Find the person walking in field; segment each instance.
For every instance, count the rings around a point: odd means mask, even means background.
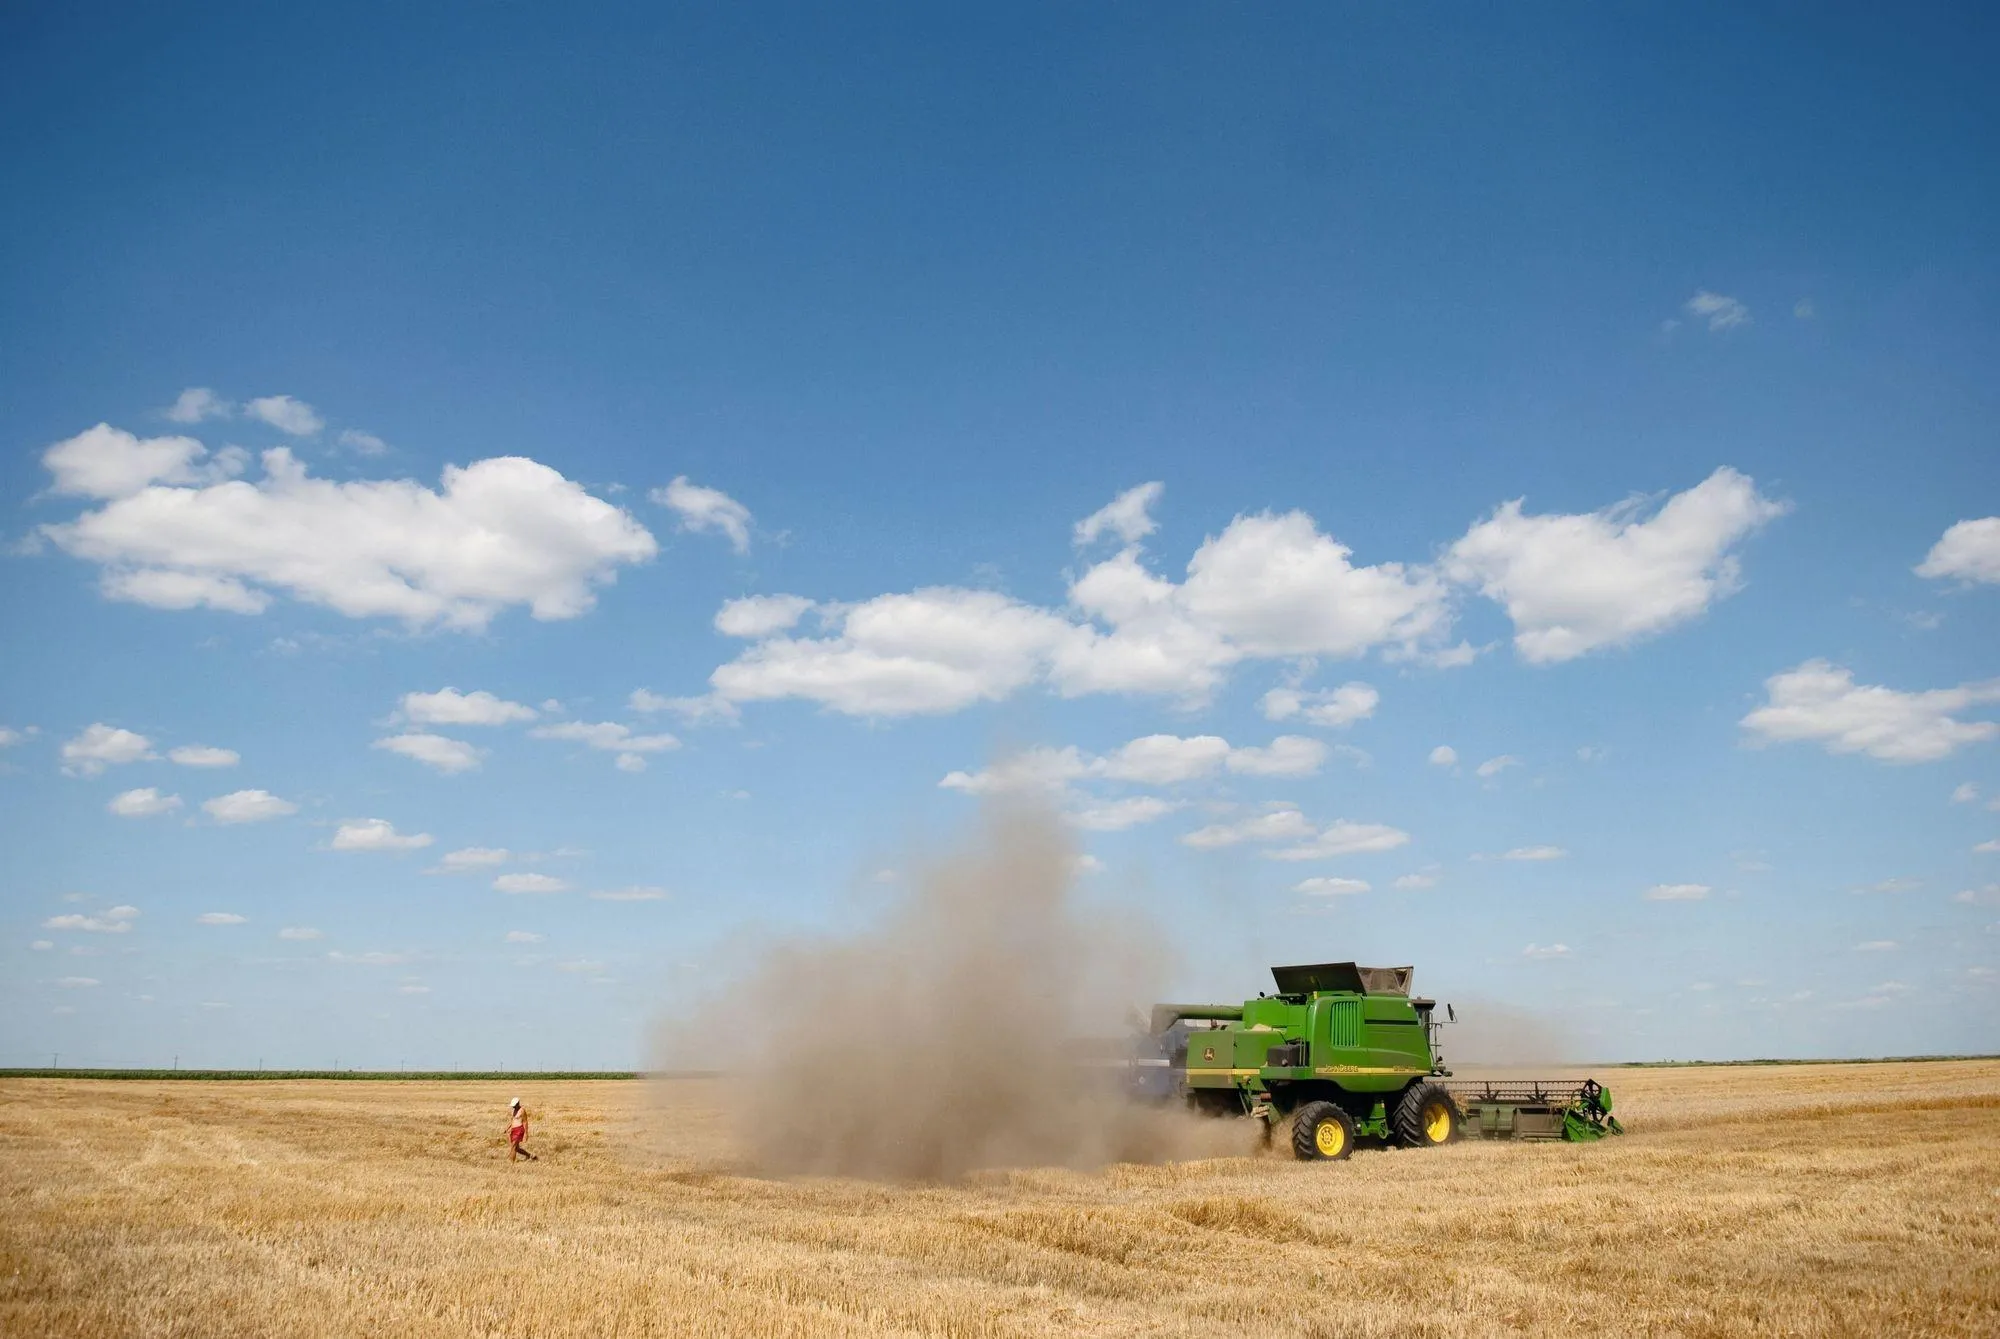
[[[511,1120],[508,1132],[508,1139],[510,1146],[510,1162],[525,1156],[531,1161],[539,1159],[534,1154],[525,1148],[524,1143],[527,1131],[527,1116],[518,1095],[511,1102]]]

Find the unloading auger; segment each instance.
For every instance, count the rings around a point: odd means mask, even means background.
[[[1361,1137],[1427,1148],[1467,1135],[1493,1138],[1586,1141],[1624,1132],[1611,1113],[1611,1093],[1593,1079],[1453,1081],[1440,1053],[1436,1001],[1411,995],[1413,967],[1374,968],[1343,962],[1272,968],[1277,991],[1237,1005],[1160,1004],[1152,1010],[1149,1046],[1157,1049],[1153,1073],[1164,1072],[1158,1095],[1176,1095],[1206,1114],[1264,1119],[1273,1130],[1289,1121],[1291,1149],[1302,1160],[1346,1158]]]

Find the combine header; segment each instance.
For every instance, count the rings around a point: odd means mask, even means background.
[[[1300,1160],[1346,1158],[1361,1137],[1420,1147],[1441,1145],[1465,1134],[1499,1138],[1589,1140],[1623,1132],[1611,1113],[1610,1093],[1591,1079],[1452,1083],[1439,1051],[1435,1001],[1411,995],[1412,967],[1368,968],[1348,962],[1272,968],[1277,991],[1237,1005],[1162,1004],[1153,1008],[1150,1033],[1169,1084],[1195,1109],[1214,1115],[1262,1118],[1272,1129],[1289,1120],[1291,1147]]]

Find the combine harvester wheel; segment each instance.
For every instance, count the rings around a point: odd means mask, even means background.
[[[1454,1141],[1461,1132],[1461,1116],[1451,1094],[1442,1084],[1426,1081],[1413,1084],[1398,1101],[1392,1120],[1392,1127],[1399,1142],[1411,1148],[1431,1147]]]
[[[1326,1101],[1312,1101],[1300,1107],[1292,1118],[1292,1142],[1294,1154],[1300,1160],[1344,1160],[1352,1154],[1356,1136],[1354,1119],[1336,1104]]]

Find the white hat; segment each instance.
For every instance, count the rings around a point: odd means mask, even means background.
[[[518,1096],[512,1099],[511,1106],[518,1108],[521,1104],[521,1100]]]

